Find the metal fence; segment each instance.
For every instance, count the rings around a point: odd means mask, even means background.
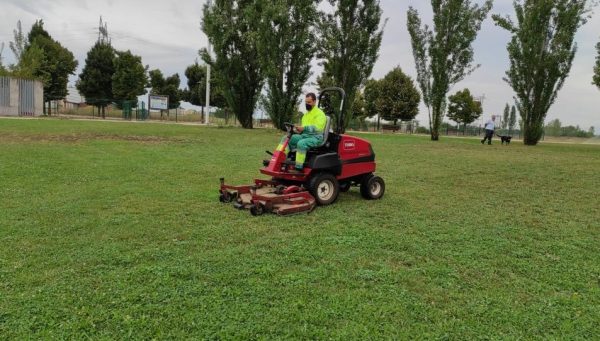
[[[18,79],[19,95],[19,101],[18,110],[19,116],[35,116],[35,82],[31,80]]]
[[[205,123],[205,117],[206,113],[202,111],[189,109],[149,110],[145,102],[141,101],[118,101],[107,105],[105,109],[105,119],[139,120],[185,123]],[[72,103],[65,100],[51,102],[52,111],[53,115],[56,115],[75,118],[89,118],[93,119],[102,118],[102,114],[98,108],[85,103]],[[241,127],[233,112],[218,110],[211,110],[209,117],[209,124],[216,126],[222,126]],[[252,122],[254,127],[268,128],[273,126],[270,120],[266,119],[256,119]]]
[[[0,115],[19,116],[32,116],[42,114],[43,108],[43,87],[41,82],[33,80],[19,79],[7,77],[0,77]]]
[[[0,77],[0,110],[5,107],[9,107],[10,105],[10,79],[7,77]]]
[[[425,126],[421,126],[417,120],[400,122],[396,124],[392,124],[388,122],[379,122],[379,124],[375,121],[365,121],[361,122],[353,119],[348,126],[348,131],[378,132],[383,133],[406,134],[429,134],[429,129]],[[445,124],[441,126],[439,132],[441,136],[477,137],[483,137],[485,134],[485,129],[482,127],[471,126],[456,128],[458,127]],[[506,135],[511,136],[516,139],[520,139],[522,134],[519,129],[496,129],[495,133],[499,135]]]

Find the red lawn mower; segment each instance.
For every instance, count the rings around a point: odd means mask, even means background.
[[[295,152],[286,153],[281,151],[267,152],[272,158],[263,162],[264,168],[260,169],[261,173],[272,178],[268,180],[256,179],[252,185],[240,186],[225,185],[225,180],[221,177],[220,198],[221,203],[233,203],[237,209],[249,209],[252,215],[257,216],[266,213],[285,215],[312,211],[316,205],[328,205],[335,202],[340,192],[346,192],[353,186],[360,186],[360,192],[365,199],[372,200],[380,199],[384,195],[385,185],[383,179],[373,174],[376,170],[375,155],[369,142],[363,139],[343,134],[344,125],[342,111],[346,94],[342,88],[328,88],[323,90],[319,96],[319,107],[327,114],[327,122],[322,145],[308,151],[304,168],[302,172],[295,171]],[[294,125],[286,123],[287,137],[284,143],[285,147],[294,133]],[[332,103],[336,100],[340,102],[339,110],[335,110]],[[332,115],[338,125],[332,130]]]

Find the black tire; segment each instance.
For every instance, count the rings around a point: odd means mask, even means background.
[[[344,193],[349,191],[351,187],[351,183],[349,181],[346,181],[339,183],[340,192]]]
[[[262,204],[257,205],[259,206],[253,206],[250,208],[250,212],[252,216],[260,216],[264,214],[265,212],[264,208]]]
[[[336,201],[340,191],[338,182],[335,176],[329,173],[318,173],[311,178],[308,183],[308,189],[311,194],[315,197],[317,204],[321,206],[325,206],[331,204]]]
[[[361,182],[360,189],[361,194],[365,199],[370,200],[377,200],[382,198],[385,192],[385,182],[381,177],[370,174],[365,176]]]
[[[231,203],[234,199],[232,195],[229,192],[225,191],[226,192],[222,192],[219,197],[219,201],[222,203]]]

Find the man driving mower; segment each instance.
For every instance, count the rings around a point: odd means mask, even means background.
[[[323,141],[323,136],[327,121],[326,115],[317,105],[317,96],[313,93],[308,93],[305,98],[305,103],[307,112],[303,115],[301,125],[295,127],[295,133],[291,138],[289,142],[289,147],[284,149],[283,145],[287,137],[284,137],[277,148],[278,151],[282,151],[287,154],[290,151],[296,151],[295,170],[302,171],[306,158],[306,154],[309,149],[320,146]]]

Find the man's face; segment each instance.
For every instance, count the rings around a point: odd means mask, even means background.
[[[497,116],[492,116],[492,121],[495,121],[496,117]]]
[[[308,96],[305,98],[305,102],[306,104],[312,106],[310,107],[315,107],[315,103],[316,104],[312,97]]]

